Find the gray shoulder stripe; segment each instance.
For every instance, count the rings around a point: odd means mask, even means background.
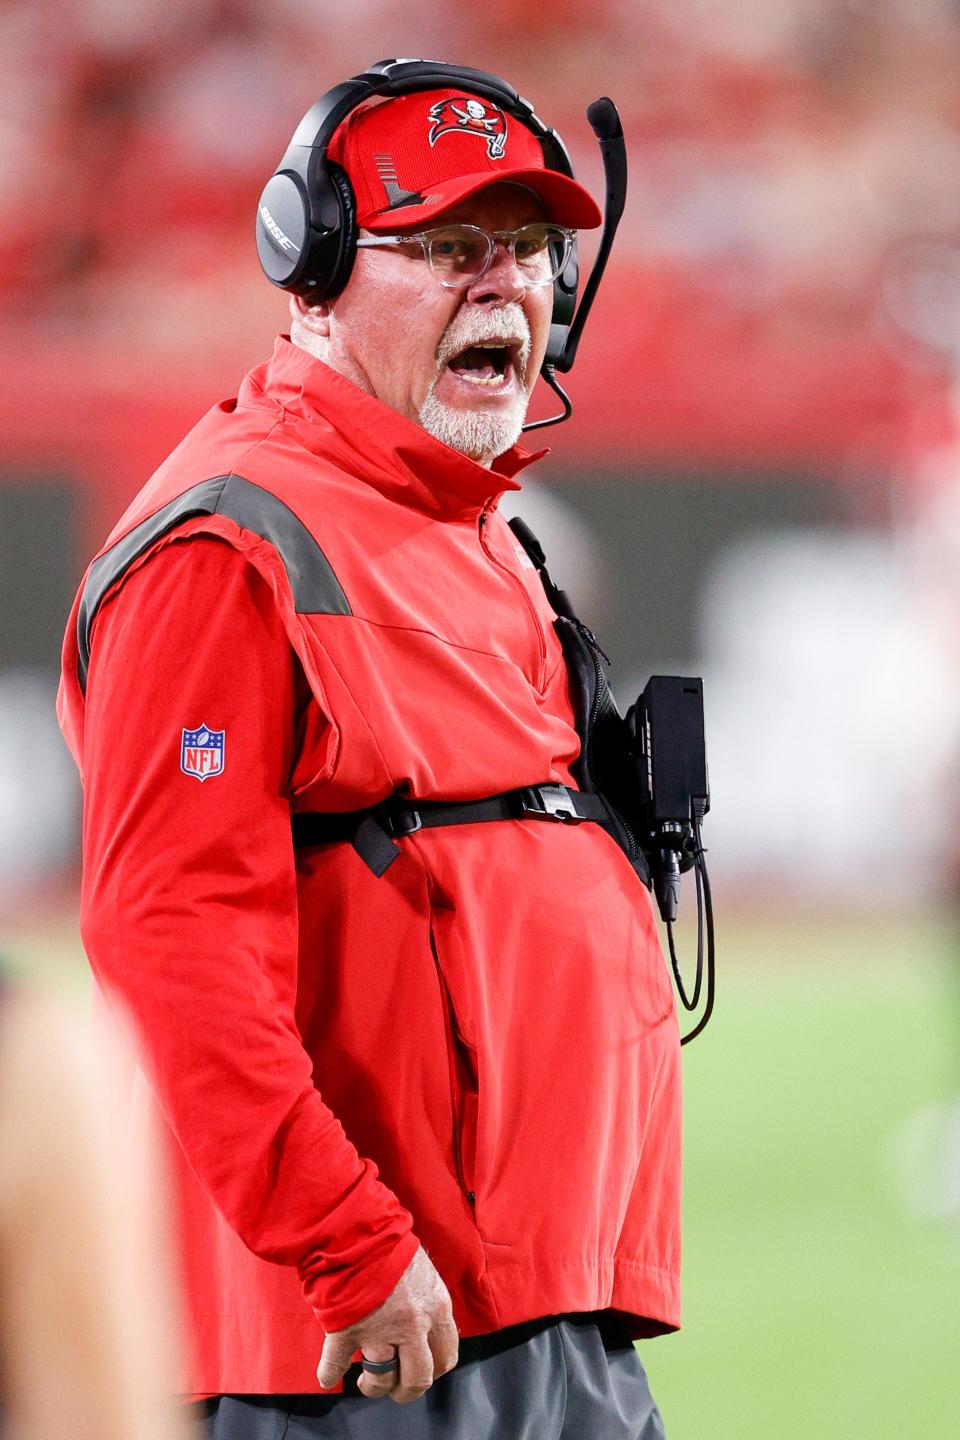
[[[162,535],[189,518],[206,514],[222,514],[276,546],[287,572],[297,612],[308,614],[352,614],[347,598],[322,550],[298,517],[278,497],[238,475],[230,474],[209,479],[191,488],[133,528],[91,565],[78,613],[79,680],[85,689],[90,652],[90,634],[93,621],[104,596],[135,560]]]

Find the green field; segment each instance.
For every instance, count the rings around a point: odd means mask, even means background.
[[[640,1347],[671,1440],[929,1440],[960,1435],[960,1121],[953,1121],[953,1216],[942,1193],[952,1153],[943,1114],[960,1089],[960,999],[953,965],[960,966],[948,925],[896,922],[815,927],[785,920],[782,925],[720,927],[721,977],[715,1019],[686,1050],[685,1329]]]
[[[807,920],[736,923],[719,918],[720,978],[716,1013],[709,1027],[686,1051],[685,1329],[640,1346],[671,1440],[937,1440],[960,1435],[960,1107],[950,1145],[942,1114],[960,1091],[960,951],[946,922],[888,920],[872,925],[846,920],[814,926]],[[4,948],[26,968],[78,979],[83,972],[63,936],[9,935]],[[952,1157],[953,1214],[949,1215],[945,1182]]]

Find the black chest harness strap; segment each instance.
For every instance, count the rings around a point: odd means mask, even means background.
[[[400,852],[396,840],[428,828],[521,819],[568,824],[590,821],[609,823],[609,813],[603,797],[547,782],[472,801],[419,801],[393,797],[375,807],[345,813],[323,812],[293,813],[292,822],[294,847],[350,842],[373,873],[381,877]]]

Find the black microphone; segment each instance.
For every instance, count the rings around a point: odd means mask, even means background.
[[[598,140],[604,166],[606,191],[603,228],[599,250],[581,301],[570,329],[562,353],[554,362],[555,368],[565,373],[572,367],[582,332],[606,266],[625,204],[627,183],[627,163],[626,146],[619,114],[613,102],[607,97],[600,97],[587,109],[587,118]]]
[[[615,105],[608,97],[600,97],[588,107],[587,118],[599,142],[605,175],[605,198],[603,230],[597,255],[580,303],[565,336],[563,325],[552,326],[545,359],[541,371],[542,377],[563,403],[563,413],[540,420],[528,422],[522,427],[524,432],[546,427],[566,420],[572,412],[572,403],[556,378],[555,370],[565,373],[572,368],[582,332],[606,266],[625,203],[627,183],[627,167],[626,146],[619,114]]]

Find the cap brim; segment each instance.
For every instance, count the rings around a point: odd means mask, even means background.
[[[506,183],[521,185],[533,191],[543,203],[547,221],[573,228],[596,228],[602,224],[602,214],[589,192],[576,181],[556,171],[532,167],[490,171],[459,176],[432,186],[429,194],[418,203],[414,201],[358,216],[358,224],[375,233],[387,233],[421,227],[424,223],[442,215],[447,210],[491,185]]]

